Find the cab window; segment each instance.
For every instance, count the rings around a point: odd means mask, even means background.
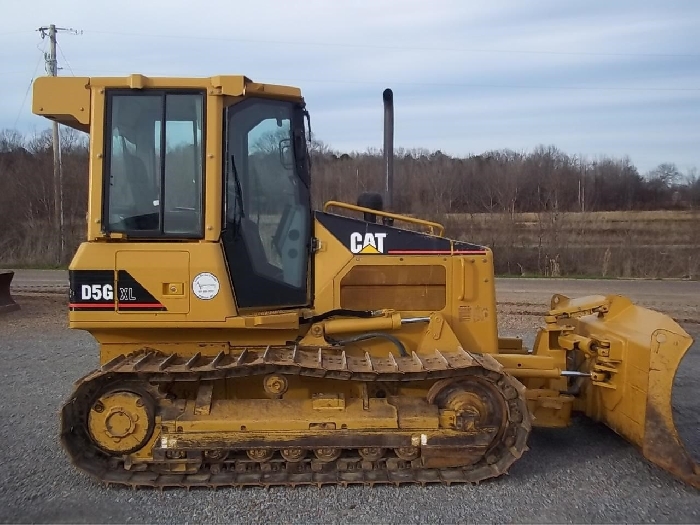
[[[202,202],[203,170],[203,124],[204,95],[200,93],[169,92],[165,91],[139,92],[115,90],[107,94],[107,125],[109,133],[105,153],[105,186],[104,227],[107,232],[120,232],[136,236],[201,237],[203,232]]]

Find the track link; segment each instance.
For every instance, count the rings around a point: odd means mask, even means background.
[[[367,353],[362,357],[348,356],[345,351],[332,348],[309,349],[296,346],[233,349],[216,355],[184,357],[148,349],[114,359],[76,382],[73,394],[62,408],[61,441],[75,466],[103,483],[137,487],[216,487],[325,485],[426,484],[476,483],[505,474],[512,464],[526,451],[531,422],[525,399],[525,388],[519,381],[503,372],[501,365],[489,355],[469,353],[461,349],[451,352],[436,352],[431,356],[375,357]],[[387,456],[372,462],[360,457],[356,449],[344,449],[335,461],[304,460],[291,462],[278,458],[265,462],[255,462],[245,457],[242,449],[225,450],[226,461],[198,461],[195,472],[171,472],[178,469],[187,470],[187,457],[166,462],[132,462],[128,456],[112,456],[99,449],[90,438],[87,423],[90,408],[100,394],[114,387],[129,385],[153,398],[161,409],[169,403],[159,387],[166,383],[262,376],[271,373],[363,382],[409,382],[419,380],[435,380],[435,385],[446,385],[474,375],[498,388],[506,408],[506,420],[497,442],[474,464],[464,467],[426,468],[419,457],[407,460]]]

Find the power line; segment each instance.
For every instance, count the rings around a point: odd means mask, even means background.
[[[473,88],[500,89],[564,90],[581,91],[639,91],[700,92],[700,87],[696,88],[650,87],[618,86],[619,87],[601,86],[563,86],[541,85],[492,84],[436,82],[432,83],[426,82],[365,81],[359,80],[335,80],[285,79],[285,82],[296,83],[324,83],[347,84],[362,84],[383,85],[387,84],[409,86],[434,87],[450,87]]]
[[[68,67],[71,72],[72,76],[76,76],[75,75],[59,43],[57,41],[57,46],[59,50],[64,61]]]
[[[285,78],[277,81],[284,83],[296,83],[302,85],[315,83],[345,85],[383,85],[387,84],[411,87],[441,87],[494,89],[569,91],[610,91],[633,92],[688,92],[692,93],[700,91],[700,87],[663,87],[617,86],[608,86],[542,85],[485,83],[435,82],[406,82],[387,80],[356,80],[334,79]],[[107,76],[129,76],[133,71],[83,69],[71,70],[72,75],[81,74],[88,76],[102,75]],[[175,74],[155,74],[151,76],[180,76]],[[21,73],[18,71],[5,72],[5,75]],[[275,82],[273,79],[268,82]]]
[[[19,31],[16,31],[0,33],[0,37],[5,36],[15,35],[20,34],[26,34],[32,32],[32,33],[35,31],[31,30],[23,30]]]
[[[33,83],[36,76],[37,71],[42,59],[45,55],[46,42],[44,42],[44,48],[40,49],[37,44],[37,49],[41,51],[41,55],[38,60],[35,68],[26,91],[15,121],[13,127],[15,130],[18,122],[27,99],[28,95]]]
[[[412,51],[433,51],[496,54],[556,55],[586,56],[668,58],[700,58],[700,53],[640,53],[618,52],[586,52],[546,50],[498,49],[451,47],[392,46],[372,44],[359,44],[343,42],[319,42],[251,39],[212,36],[184,35],[180,32],[176,34],[161,34],[107,31],[86,31],[86,33],[121,36],[155,38],[160,39],[168,38],[196,40],[231,42],[282,45],[286,46],[295,45],[306,47],[312,46],[321,47],[351,48],[358,49]]]
[[[627,86],[569,86],[513,84],[466,83],[452,82],[407,82],[387,80],[355,80],[333,79],[285,78],[277,81],[269,80],[269,82],[293,83],[299,85],[307,85],[312,83],[350,85],[395,85],[400,86],[473,88],[496,89],[543,90],[597,91],[668,92],[700,92],[700,87],[649,87]],[[113,70],[106,71],[86,70],[78,70],[79,73],[92,74],[113,75],[118,76],[131,74],[132,72],[120,72]],[[177,75],[152,75],[156,76],[179,76]]]

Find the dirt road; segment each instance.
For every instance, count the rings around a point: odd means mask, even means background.
[[[51,292],[62,292],[68,290],[68,272],[63,270],[44,270],[22,269],[14,269],[15,274],[11,286],[11,291],[15,293],[25,291],[40,292],[38,291]]]
[[[531,306],[540,306],[538,313],[543,313],[548,306],[552,295],[557,293],[573,297],[594,294],[604,295],[617,294],[626,296],[639,305],[662,311],[672,316],[678,321],[700,322],[700,281],[660,280],[549,279],[548,279],[496,278],[497,301],[504,307]]]

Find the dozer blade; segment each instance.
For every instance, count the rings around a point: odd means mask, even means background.
[[[18,310],[21,308],[13,299],[10,292],[10,286],[15,273],[11,271],[0,271],[0,314]]]
[[[668,316],[633,304],[628,298],[621,296],[591,296],[573,300],[557,294],[552,300],[552,315],[556,315],[558,324],[574,326],[576,334],[592,340],[591,355],[584,366],[592,376],[585,393],[582,409],[589,416],[604,423],[639,449],[645,458],[696,488],[700,488],[700,468],[684,447],[674,423],[672,401],[674,378],[684,356],[693,343],[693,339],[681,326]],[[683,395],[694,395],[690,391]]]

